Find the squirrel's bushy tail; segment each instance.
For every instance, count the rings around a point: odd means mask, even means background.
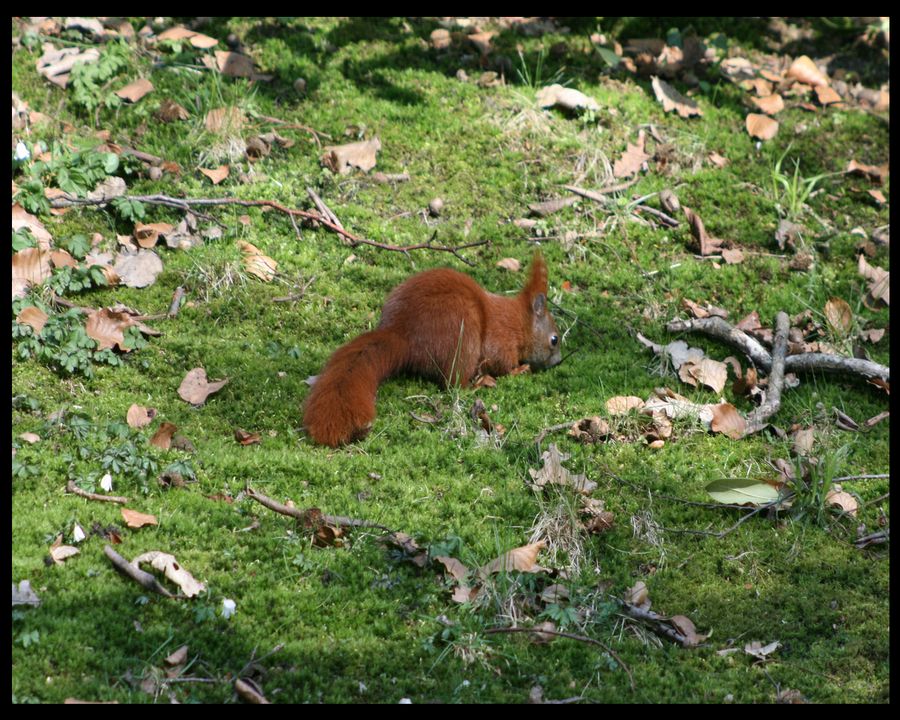
[[[316,443],[334,447],[362,438],[367,434],[376,415],[375,402],[377,389],[381,382],[402,369],[407,355],[407,342],[399,335],[389,330],[377,329],[361,335],[337,350],[328,361],[312,388],[305,405],[303,424],[312,440]]]

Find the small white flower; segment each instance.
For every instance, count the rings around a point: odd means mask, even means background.
[[[222,605],[222,609],[221,614],[224,619],[229,619],[236,611],[236,605],[235,601],[225,598],[227,599],[223,599]]]
[[[16,145],[14,157],[16,161],[22,161],[26,160],[30,158],[30,153],[26,145],[21,140]]]
[[[411,699],[407,698],[401,698],[398,704],[412,704],[412,703]]]
[[[73,536],[74,542],[79,543],[85,539],[86,535],[82,527],[76,522],[73,529]]]
[[[110,473],[106,473],[100,480],[100,487],[106,492],[110,492],[112,489],[112,479]]]

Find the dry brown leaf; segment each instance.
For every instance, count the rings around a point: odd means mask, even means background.
[[[845,172],[864,176],[880,184],[882,183],[889,173],[889,166],[887,163],[877,166],[860,163],[855,160],[851,160],[846,167]]]
[[[134,227],[133,235],[138,244],[143,248],[148,249],[154,247],[157,243],[160,235],[166,236],[173,231],[173,224],[162,222],[145,224],[137,221]]]
[[[169,554],[157,551],[151,551],[135,558],[130,564],[136,567],[143,563],[148,563],[155,569],[163,572],[167,578],[178,585],[187,597],[192,597],[197,595],[205,589],[205,585],[195,580],[190,573],[179,564],[175,557]]]
[[[877,266],[871,265],[866,261],[864,255],[860,254],[858,260],[858,271],[869,283],[867,299],[870,298],[876,304],[882,301],[885,305],[889,305],[889,272]]]
[[[40,441],[40,436],[35,433],[29,432],[21,433],[18,437],[31,445]]]
[[[730,249],[722,249],[721,254],[723,259],[726,264],[740,264],[744,259],[744,254],[739,248],[732,248]]]
[[[174,41],[187,40],[194,47],[200,49],[208,49],[218,44],[218,40],[209,36],[188,29],[182,26],[175,26],[164,31],[158,36],[157,40],[170,40]]]
[[[810,454],[815,440],[814,427],[804,428],[798,428],[792,433],[793,441],[793,450],[796,455],[805,456]]]
[[[459,585],[454,588],[451,599],[455,602],[460,603],[466,603],[474,600],[478,593],[480,588],[476,587],[474,589],[464,585]]]
[[[40,285],[51,275],[50,256],[48,251],[34,247],[21,250],[12,254],[12,298],[23,297],[31,285]]]
[[[138,101],[154,89],[152,83],[145,78],[141,78],[132,82],[114,93],[123,100],[133,103]]]
[[[188,645],[184,644],[164,659],[165,663],[170,666],[175,666],[182,665],[187,661]]]
[[[166,98],[161,103],[155,115],[160,121],[167,123],[179,120],[188,120],[190,116],[187,110],[182,106],[173,100]]]
[[[720,169],[725,167],[728,163],[728,159],[716,152],[710,152],[708,156],[708,160],[714,165]]]
[[[50,251],[50,260],[54,267],[77,267],[78,263],[72,255],[64,250],[56,249]]]
[[[625,153],[618,159],[614,162],[613,175],[617,178],[624,178],[629,177],[639,172],[644,164],[651,156],[645,152],[645,139],[643,129],[639,133],[637,144],[628,143]]]
[[[657,100],[662,103],[664,112],[676,111],[680,117],[685,118],[693,116],[702,116],[703,112],[695,101],[680,94],[676,89],[666,82],[655,76],[651,76],[652,87]]]
[[[668,619],[671,624],[685,639],[685,647],[696,647],[708,636],[697,634],[695,624],[687,617],[683,615],[675,615]]]
[[[858,502],[854,496],[842,490],[841,485],[834,485],[825,496],[825,504],[837,506],[850,515],[856,517],[859,505]]]
[[[766,115],[762,115],[754,113],[749,113],[746,118],[746,130],[750,136],[763,140],[770,140],[776,135],[779,128],[779,123]]]
[[[496,263],[496,267],[507,270],[511,272],[517,272],[521,269],[521,265],[520,261],[514,258],[504,258]]]
[[[819,103],[824,106],[842,103],[842,99],[838,93],[832,88],[824,85],[814,87]]]
[[[585,443],[594,443],[599,442],[609,437],[611,433],[610,427],[607,422],[598,416],[583,419],[574,424],[569,430],[568,435]]]
[[[230,167],[226,164],[213,169],[199,168],[199,171],[211,180],[214,185],[218,184],[228,177],[230,173]]]
[[[320,159],[323,165],[327,167],[333,172],[340,174],[348,174],[354,167],[366,172],[375,167],[377,159],[376,154],[381,148],[381,141],[376,137],[370,140],[335,146],[324,146],[324,153]]]
[[[50,555],[55,564],[59,565],[63,564],[65,560],[81,552],[76,547],[68,545],[58,545],[51,548]]]
[[[212,382],[208,382],[205,369],[198,367],[188,372],[180,385],[178,389],[178,395],[184,400],[194,405],[200,405],[204,404],[208,396],[218,391],[228,382],[227,378],[223,380]]]
[[[146,426],[155,418],[157,411],[153,408],[147,408],[136,404],[132,404],[127,411],[126,421],[129,426],[136,429]]]
[[[159,525],[155,516],[138,512],[124,507],[121,507],[121,513],[122,517],[128,527],[137,529],[149,525]],[[134,560],[132,564],[138,564]]]
[[[544,572],[545,568],[538,565],[536,561],[540,551],[545,545],[544,540],[535,543],[513,549],[496,558],[478,570],[478,574],[483,578],[494,573],[516,571],[532,573]]]
[[[236,428],[234,431],[235,440],[242,445],[261,444],[261,433],[250,433],[240,428]]]
[[[784,102],[782,97],[777,93],[758,98],[751,98],[751,100],[755,106],[763,112],[769,115],[773,115],[784,109]]]
[[[727,364],[705,357],[698,361],[686,361],[679,367],[679,377],[684,381],[694,386],[699,382],[717,393],[721,393],[727,380]]]
[[[97,341],[98,349],[110,349],[115,346],[123,352],[130,352],[130,348],[124,346],[124,330],[138,323],[126,312],[113,311],[109,308],[102,308],[88,313],[85,329],[87,335]]]
[[[644,406],[644,402],[641,398],[634,396],[617,396],[609,399],[606,403],[607,412],[613,416],[626,414],[632,410],[639,410]]]
[[[686,206],[682,208],[689,225],[691,233],[694,238],[699,244],[700,254],[704,256],[714,253],[719,250],[723,240],[713,237],[705,230],[705,226],[700,216],[692,210]]]
[[[439,50],[449,47],[451,43],[451,34],[447,29],[439,28],[431,32],[430,37],[432,47]]]
[[[567,486],[582,494],[589,494],[596,489],[596,483],[587,479],[583,474],[573,474],[561,464],[571,456],[561,453],[556,445],[551,442],[547,451],[543,452],[541,458],[543,465],[539,470],[529,468],[529,473],[534,481],[531,486],[535,489],[539,489],[551,484]]]
[[[231,51],[215,51],[215,62],[218,69],[223,75],[231,77],[257,78],[253,61],[249,56],[239,53]]]
[[[649,609],[650,605],[649,594],[646,584],[642,581],[638,581],[624,593],[623,598],[626,603],[645,609]]]
[[[884,205],[887,201],[885,196],[882,191],[878,190],[867,190],[867,192],[876,202],[879,206]]]
[[[769,80],[762,78],[754,78],[744,80],[740,83],[743,88],[749,90],[753,90],[759,98],[771,95],[773,91],[773,83]]]
[[[162,259],[152,250],[141,250],[135,254],[128,254],[122,253],[118,255],[112,270],[118,277],[122,284],[135,288],[142,288],[153,284],[163,269]]]
[[[174,434],[177,430],[177,426],[170,422],[163,422],[150,440],[150,444],[165,450],[170,449]]]
[[[33,334],[36,336],[40,334],[49,317],[48,315],[38,308],[33,306],[30,306],[23,309],[16,318],[17,323],[30,326],[33,330]]]
[[[12,220],[11,227],[14,232],[24,227],[27,227],[37,242],[37,248],[41,250],[50,250],[52,243],[52,236],[39,219],[34,215],[28,212],[19,203],[12,203]]]
[[[237,244],[243,254],[243,265],[247,272],[266,282],[271,281],[276,274],[278,263],[268,256],[263,254],[260,250],[250,243],[245,241],[238,241]]]
[[[719,432],[733,439],[739,439],[743,434],[746,428],[746,421],[733,405],[729,403],[721,403],[708,406],[712,413],[712,419],[709,427],[715,432]]]
[[[786,77],[795,79],[799,82],[813,86],[826,85],[830,84],[828,78],[816,65],[808,56],[804,55],[794,60],[787,72]]]
[[[824,309],[824,316],[829,327],[835,332],[844,335],[848,333],[852,325],[853,319],[852,311],[848,303],[841,298],[833,297],[826,302]]]
[[[861,339],[865,340],[874,344],[880,341],[883,337],[885,333],[885,328],[876,328],[864,331],[860,334]]]
[[[433,559],[443,565],[448,573],[457,580],[462,581],[470,574],[470,570],[465,565],[455,558],[447,556],[438,556]]]

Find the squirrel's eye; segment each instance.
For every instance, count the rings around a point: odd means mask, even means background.
[[[552,335],[550,338],[550,343],[552,347],[554,347],[558,344],[558,340],[559,340],[557,335]]]

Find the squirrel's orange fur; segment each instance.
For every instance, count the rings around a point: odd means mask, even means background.
[[[313,386],[305,405],[303,424],[314,442],[334,447],[365,437],[375,417],[375,399],[378,386],[387,378],[403,372],[435,379],[443,385],[469,385],[478,374],[503,375],[526,363],[535,369],[553,366],[561,361],[558,331],[547,306],[547,270],[541,254],[535,253],[528,282],[517,296],[505,297],[486,292],[469,276],[447,268],[418,273],[395,288],[385,301],[379,326],[344,345],[332,355]]]

